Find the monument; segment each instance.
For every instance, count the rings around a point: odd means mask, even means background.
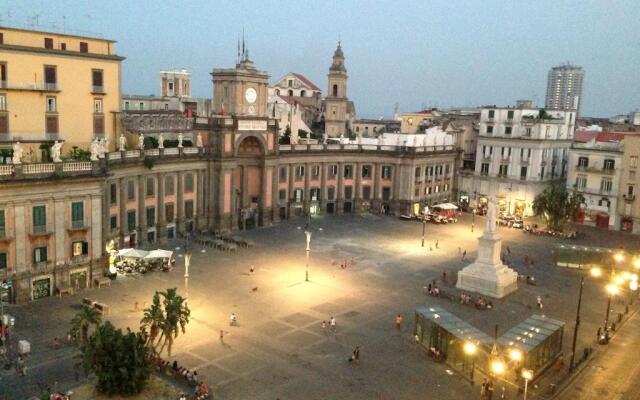
[[[478,239],[479,243],[477,259],[471,264],[458,272],[457,287],[459,289],[477,293],[494,298],[501,298],[514,291],[517,290],[517,273],[502,263],[501,258],[501,252],[502,238],[496,233],[496,208],[494,203],[490,200],[488,206],[487,217],[487,221],[484,233]]]

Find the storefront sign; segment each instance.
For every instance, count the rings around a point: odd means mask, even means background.
[[[238,131],[265,131],[267,128],[267,121],[263,120],[238,120]]]

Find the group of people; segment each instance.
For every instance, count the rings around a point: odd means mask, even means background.
[[[427,286],[427,290],[428,294],[433,296],[438,297],[440,294],[440,290],[439,288],[434,281]]]
[[[334,316],[330,316],[329,320],[327,321],[323,320],[322,322],[322,326],[323,330],[326,330],[327,326],[333,332],[335,332],[336,328],[336,320]]]
[[[195,385],[194,390],[195,398],[199,400],[208,398],[209,394],[207,386],[200,380],[196,370],[192,371],[178,364],[176,359],[172,363],[159,357],[157,359],[157,367],[159,371],[173,375],[174,377],[184,379],[189,384]],[[181,395],[185,398],[186,400],[186,395]]]
[[[494,390],[493,383],[485,378],[481,386],[481,400],[492,400]]]
[[[493,308],[493,304],[491,300],[487,300],[481,297],[477,297],[479,298],[475,301],[475,308],[483,310],[483,309],[487,309],[489,310]]]
[[[350,259],[346,259],[341,262],[341,266],[340,264],[341,269],[345,269],[353,266],[353,259],[349,260]]]

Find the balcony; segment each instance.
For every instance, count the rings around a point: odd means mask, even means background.
[[[49,92],[59,92],[62,90],[59,83],[33,82],[35,83],[15,83],[6,81],[2,81],[2,88],[7,90],[24,91]]]
[[[627,201],[631,202],[635,200],[635,194],[623,194],[623,197],[625,201]]]
[[[92,86],[92,90],[91,93],[94,94],[106,94],[104,86]]]
[[[577,171],[595,173],[600,174],[611,175],[615,174],[616,168],[604,167],[606,168],[600,168],[596,165],[592,166],[577,165],[576,168]]]
[[[89,228],[85,225],[84,220],[72,220],[71,227],[69,230],[70,231],[79,231],[86,230]]]

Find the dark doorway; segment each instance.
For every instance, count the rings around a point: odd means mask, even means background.
[[[344,204],[343,211],[346,213],[351,213],[352,211],[352,203],[350,202],[345,202]]]
[[[334,203],[332,202],[328,202],[326,206],[326,213],[329,214],[333,214],[335,211],[334,207],[335,207]]]

